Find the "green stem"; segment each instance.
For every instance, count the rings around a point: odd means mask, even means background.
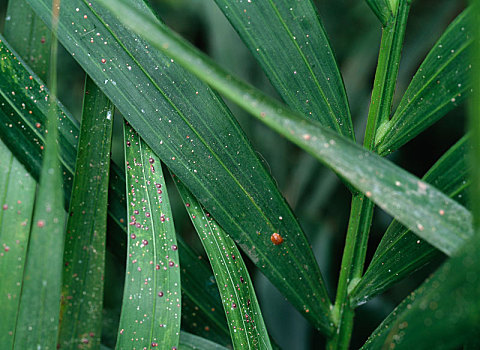
[[[372,220],[374,205],[364,194],[354,193],[352,200],[350,217],[347,232],[346,242],[342,260],[336,298],[333,313],[333,317],[337,327],[337,331],[327,343],[327,349],[331,350],[342,349],[348,349],[353,328],[354,310],[350,305],[348,295],[349,291],[357,284],[363,273],[364,266],[370,228]],[[372,151],[375,146],[375,138],[378,130],[381,125],[388,122],[392,106],[402,47],[410,4],[410,0],[403,0],[399,3],[396,17],[391,18],[383,30],[379,55],[364,141],[364,147]]]
[[[346,242],[341,264],[341,268],[335,304],[332,315],[337,326],[337,331],[327,344],[327,349],[331,350],[338,349],[348,349],[349,344],[353,327],[354,310],[350,307],[348,297],[349,287],[352,283],[356,283],[363,273],[363,265],[366,249],[366,243],[373,213],[373,203],[365,198],[363,194],[354,194],[352,200],[350,217],[348,226]],[[363,252],[358,251],[363,249]]]
[[[391,20],[383,30],[378,60],[367,123],[364,142],[364,146],[369,150],[373,150],[375,146],[375,139],[379,126],[388,122],[392,106],[401,53],[410,4],[410,0],[402,0],[399,4],[396,17]]]

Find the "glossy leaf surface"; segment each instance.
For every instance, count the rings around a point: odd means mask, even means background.
[[[56,349],[59,317],[64,243],[64,226],[65,222],[64,205],[62,186],[63,182],[58,154],[58,141],[56,99],[56,64],[57,44],[54,40],[52,47],[50,82],[52,93],[45,99],[53,101],[50,107],[48,118],[48,134],[46,139],[45,150],[37,195],[23,280],[22,292],[20,300],[20,307],[15,336],[15,348],[24,349],[34,348],[49,349]]]
[[[191,220],[200,238],[209,258],[221,296],[234,348],[257,349],[272,349],[266,329],[256,295],[247,269],[241,255],[234,242],[202,207],[199,203],[180,181],[176,178],[176,184]]]
[[[14,156],[4,143],[0,140],[0,193],[2,212],[0,212],[0,274],[3,283],[0,283],[4,318],[0,325],[0,344],[7,349],[13,348],[25,265],[37,183]],[[42,55],[48,60],[50,53],[49,49],[36,51],[40,45],[36,44],[30,33],[31,26],[25,24],[20,19],[32,14],[30,7],[21,0],[14,0],[9,2],[7,12],[7,19],[4,29],[4,33],[7,38],[19,38],[16,47],[22,54],[31,56],[32,62],[38,63],[38,68],[42,69],[46,66],[45,62],[41,62],[37,59]],[[43,29],[37,28],[40,36]]]
[[[421,65],[411,82],[391,120],[381,126],[381,132],[377,135],[376,142],[378,152],[383,155],[391,153],[423,131],[442,117],[449,111],[463,102],[470,92],[471,88],[470,75],[471,71],[470,54],[472,43],[472,32],[473,24],[471,8],[463,12],[452,22],[427,56]]]
[[[44,126],[46,122],[48,110],[48,105],[36,102],[42,101],[49,92],[44,85],[22,60],[19,56],[13,53],[7,42],[4,39],[0,45],[4,45],[2,60],[4,69],[1,82],[4,86],[6,93],[0,95],[6,97],[7,101],[1,104],[0,113],[0,134],[12,152],[35,178],[38,179],[41,165],[41,150],[45,142]],[[212,306],[205,309],[206,313],[195,311],[196,317],[204,317],[204,327],[210,330],[206,334],[217,332],[219,341],[227,336],[228,344],[228,334],[218,295],[205,293],[198,285],[202,286],[210,279],[211,274],[194,255],[190,254],[187,246],[181,240],[178,245],[184,247],[179,252],[183,257],[183,261],[189,265],[189,269],[182,270],[183,279],[190,281],[195,280],[198,284],[183,283],[182,288],[191,297],[195,305],[205,304]],[[126,232],[125,174],[119,167],[112,163],[110,176],[108,212],[114,223]],[[72,155],[76,154],[79,127],[77,122],[63,106],[59,103],[58,110],[62,111],[59,120],[59,133],[72,138],[70,142],[64,142],[58,143],[63,155]],[[68,202],[70,194],[73,176],[72,172],[75,165],[75,156],[61,156],[59,160],[63,163],[64,179],[64,192]],[[117,255],[121,254],[123,241],[119,236],[109,236],[112,252]],[[192,319],[190,325],[197,325],[189,330],[203,332],[198,329],[197,322]],[[44,93],[39,96],[34,92],[38,90]],[[14,96],[22,96],[26,93],[24,97],[15,100]]]
[[[0,286],[0,299],[3,315],[0,324],[0,344],[6,349],[12,349],[15,336],[15,331],[17,319],[25,265],[36,188],[36,182],[19,162],[13,156],[4,143],[0,140],[0,275],[2,279]]]
[[[397,282],[436,258],[440,258],[443,254],[428,243],[420,239],[412,232],[398,222],[394,220],[385,233],[365,274],[350,295],[352,305],[361,304],[384,291]],[[431,184],[462,204],[466,203],[466,193],[469,185],[468,174],[468,137],[464,137],[459,141],[443,156],[439,160],[424,177],[423,181]]]
[[[161,349],[170,349],[178,347],[181,315],[181,294],[179,261],[176,234],[160,160],[127,123],[124,127],[125,141],[125,152],[127,187],[127,206],[129,221],[127,266],[122,309],[116,348],[118,349],[159,347]]]
[[[390,162],[368,151],[347,139],[316,123],[308,121],[271,98],[216,66],[211,60],[166,28],[131,7],[123,1],[102,0],[113,11],[136,31],[148,38],[157,47],[165,52],[199,77],[210,84],[267,125],[308,152],[336,172],[362,192],[371,200],[381,207],[422,238],[447,254],[454,252],[473,235],[471,212],[441,192]]]
[[[318,121],[322,124],[350,138],[354,138],[352,121],[343,83],[332,49],[314,4],[310,0],[298,1],[281,0],[277,1],[240,1],[215,0],[219,8],[229,20],[267,75],[279,94],[289,106],[309,119]]]
[[[202,338],[186,332],[180,332],[180,348],[186,350],[226,350],[228,349],[204,338]]]
[[[478,296],[480,295],[480,253],[480,235],[476,234],[456,255],[445,262],[439,270],[408,297],[383,321],[370,337],[362,349],[381,349],[385,348],[406,349],[454,349],[470,338],[478,337],[480,321],[480,304]]]
[[[64,2],[59,27],[59,40],[116,106],[144,140],[161,159],[184,183],[215,218],[235,239],[255,264],[316,327],[328,333],[332,331],[329,316],[329,303],[320,272],[308,242],[296,219],[235,120],[219,97],[206,85],[199,81],[169,58],[159,53],[121,24],[119,20],[94,2],[71,3]],[[49,24],[50,4],[48,0],[28,1],[37,14]],[[155,23],[159,23],[142,1],[136,0],[129,3]],[[270,235],[281,228],[286,242],[280,248],[270,242]],[[297,288],[300,280],[303,288]]]
[[[113,105],[87,76],[85,85],[83,113],[73,187],[68,220],[66,230],[67,234],[65,245],[61,312],[62,316],[60,326],[59,343],[61,347],[73,349],[86,344],[91,348],[99,347],[102,323],[103,283],[105,255],[106,228],[110,156],[113,121]]]
[[[35,178],[39,178],[42,161],[42,149],[45,143],[45,134],[47,117],[50,106],[49,91],[32,70],[27,67],[19,56],[0,35],[0,50],[2,79],[0,79],[0,120],[5,127],[0,128],[0,136],[6,140],[16,140],[15,147],[7,141],[7,145],[26,168]],[[65,174],[65,193],[71,193],[71,187],[73,168],[75,164],[76,150],[78,139],[78,123],[59,102],[54,104],[55,113],[58,117],[59,151],[60,160]]]
[[[177,235],[181,272],[182,296],[182,330],[204,337],[226,346],[231,346],[231,342],[229,330],[223,309],[220,296],[212,271],[204,260],[203,257],[197,254],[185,243],[181,237]]]

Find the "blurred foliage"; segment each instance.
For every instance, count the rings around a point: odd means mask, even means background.
[[[288,200],[309,238],[327,283],[330,295],[334,295],[343,248],[350,203],[350,194],[333,174],[311,157],[226,101],[276,180],[281,191]],[[337,58],[344,79],[359,143],[365,127],[381,33],[380,23],[363,0],[315,0]],[[167,24],[212,57],[220,64],[273,96],[277,96],[261,69],[213,2],[205,0],[149,0],[152,6]],[[424,0],[414,2],[408,24],[394,103],[395,108],[417,68],[429,50],[453,18],[465,8],[466,0]],[[257,273],[254,283],[267,327],[280,346],[286,349],[303,349],[318,348],[324,340],[281,295],[263,275]],[[455,109],[440,121],[389,157],[393,161],[410,172],[421,177],[441,155],[463,135],[465,128],[465,107]],[[438,261],[401,282],[385,294],[357,309],[357,318],[364,320],[355,324],[351,347],[359,348],[369,335],[397,304],[438,266]],[[78,119],[81,115],[84,75],[83,71],[65,51],[61,49],[58,64],[59,98]],[[115,335],[115,325],[119,316],[124,262],[108,254],[106,271],[104,324]],[[175,190],[170,193],[177,230],[190,244],[202,251],[201,245]],[[380,209],[376,209],[367,257],[367,265],[391,218]],[[115,118],[112,156],[116,163],[122,165],[123,155],[121,118]],[[0,28],[3,28],[7,0],[0,0]],[[104,343],[111,346],[114,339],[105,339]],[[253,270],[253,265],[246,259],[248,267]],[[278,331],[288,328],[289,332]]]

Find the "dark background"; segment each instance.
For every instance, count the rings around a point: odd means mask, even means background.
[[[234,106],[229,104],[236,116],[298,217],[309,238],[333,300],[342,255],[351,196],[334,175],[315,160]],[[380,24],[363,0],[323,0],[316,3],[334,50],[345,82],[358,142],[363,138],[381,34]],[[152,5],[166,23],[212,57],[223,66],[271,95],[277,96],[260,68],[212,0],[150,0]],[[424,0],[414,2],[409,19],[396,92],[394,108],[399,101],[409,82],[423,59],[449,23],[465,8],[467,2],[459,0]],[[248,262],[269,332],[281,347],[287,349],[322,349],[323,338],[291,307],[271,284]],[[465,127],[465,111],[463,106],[451,112],[440,121],[388,158],[419,177],[423,175],[445,151],[463,135]],[[357,309],[352,348],[359,348],[386,315],[436,267],[438,263],[429,266],[403,281],[383,295]],[[61,51],[59,59],[59,98],[79,120],[80,119],[83,95],[84,73],[66,51]],[[118,308],[121,303],[122,264],[108,255],[106,272],[105,307]],[[200,253],[202,248],[172,187],[171,192],[176,228]],[[367,265],[391,218],[381,210],[376,209],[367,257]],[[120,114],[115,121],[113,158],[118,164],[123,166],[123,145]],[[7,0],[0,0],[0,27],[3,28]],[[116,319],[105,317],[105,323],[113,327]]]

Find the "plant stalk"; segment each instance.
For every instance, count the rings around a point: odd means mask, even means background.
[[[348,349],[353,329],[354,315],[354,309],[350,305],[348,294],[361,278],[363,273],[369,234],[373,213],[374,205],[364,194],[354,193],[352,199],[350,217],[347,232],[346,242],[342,259],[341,268],[333,314],[334,320],[338,330],[327,343],[327,349],[332,350]],[[380,126],[388,121],[390,116],[401,54],[410,4],[410,0],[401,0],[396,11],[396,17],[392,17],[383,29],[378,61],[364,141],[364,147],[369,150],[375,150],[375,137]]]

